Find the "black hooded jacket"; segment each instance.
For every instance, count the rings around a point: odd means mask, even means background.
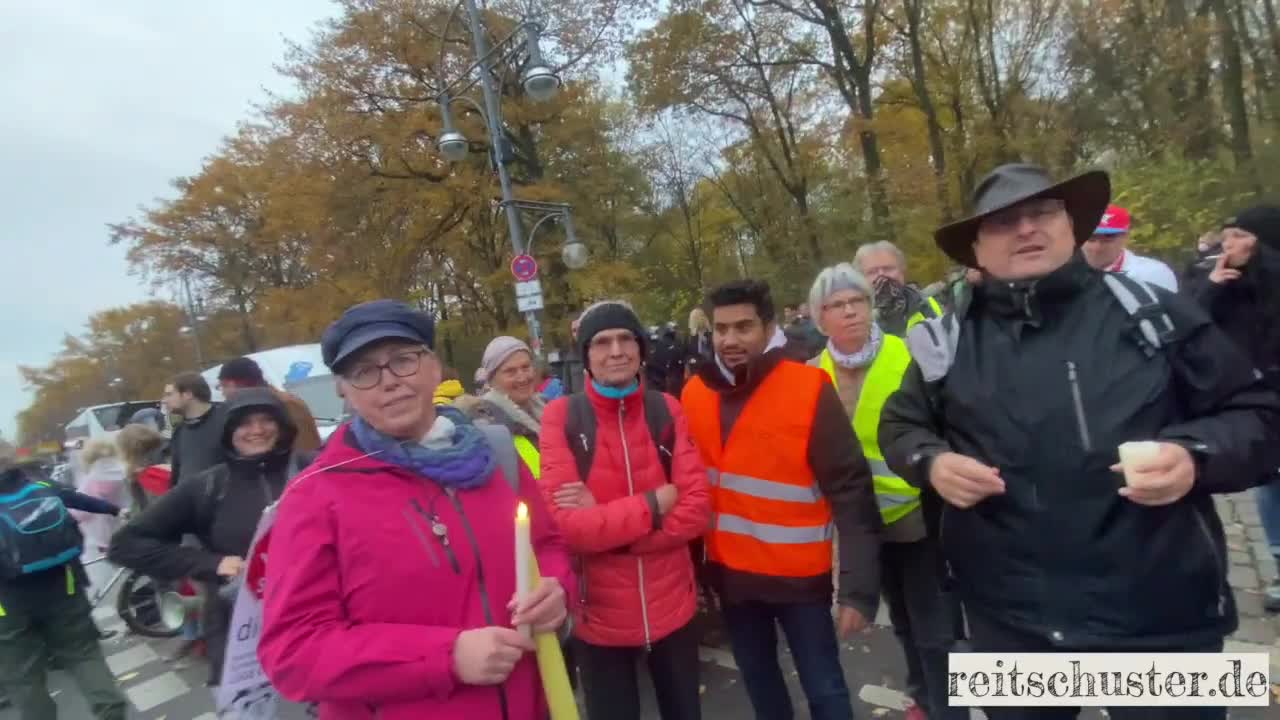
[[[1193,302],[1156,288],[1155,292],[1176,329],[1162,348],[1148,355],[1137,339],[1136,325],[1104,283],[1102,275],[1078,257],[1048,276],[1032,283],[987,282],[975,290],[973,302],[963,318],[953,366],[942,380],[927,385],[916,362],[883,409],[879,438],[889,466],[914,485],[927,486],[929,467],[935,455],[952,450],[998,469],[1007,489],[966,510],[943,504],[938,537],[966,608],[1066,648],[1174,649],[1216,642],[1236,628],[1236,613],[1228,578],[1224,533],[1211,494],[1241,491],[1258,482],[1279,448],[1280,399],[1264,385],[1253,366]],[[1153,439],[1187,446],[1197,465],[1195,485],[1182,500],[1160,507],[1141,506],[1117,494],[1124,479],[1111,470],[1122,442]]]
[[[295,431],[282,404],[268,388],[242,389],[226,404],[221,438],[225,461],[179,484],[155,501],[113,537],[109,554],[111,562],[165,581],[189,577],[216,583],[218,564],[224,556],[246,556],[263,509],[280,497],[290,472],[304,464],[290,452]],[[274,416],[282,429],[273,452],[250,458],[238,456],[232,444],[232,432],[253,412],[267,412]],[[201,547],[182,546],[184,534],[198,537]]]
[[[1209,270],[1198,268],[1196,274],[1189,276],[1184,286],[1184,292],[1198,301],[1223,331],[1242,348],[1276,388],[1280,388],[1280,251],[1259,242],[1252,258],[1241,270],[1241,278],[1224,284],[1215,283],[1208,279]]]

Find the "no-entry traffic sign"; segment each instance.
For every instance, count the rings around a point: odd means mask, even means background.
[[[521,254],[513,258],[511,265],[511,270],[514,277],[521,282],[527,282],[536,278],[538,274],[538,266],[535,258],[527,254]]]

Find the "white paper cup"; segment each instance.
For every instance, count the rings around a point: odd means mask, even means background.
[[[1160,443],[1153,441],[1136,441],[1123,443],[1118,446],[1119,456],[1127,485],[1130,481],[1132,469],[1146,464],[1155,459],[1158,454]]]

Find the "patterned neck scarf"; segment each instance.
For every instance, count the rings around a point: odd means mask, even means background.
[[[448,488],[469,489],[483,486],[493,474],[496,463],[484,433],[470,422],[463,413],[452,407],[438,407],[436,420],[426,437],[419,442],[398,440],[378,431],[357,415],[350,425],[360,449],[367,453],[380,455],[382,460],[405,469]]]
[[[845,369],[853,369],[866,368],[874,362],[883,343],[883,332],[877,323],[872,323],[869,339],[859,351],[849,354],[843,353],[836,348],[833,340],[828,340],[827,349],[836,365]]]

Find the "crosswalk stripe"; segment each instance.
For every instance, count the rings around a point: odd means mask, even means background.
[[[160,656],[147,644],[137,644],[127,649],[108,656],[106,662],[113,675],[119,676],[138,669],[146,665],[161,660]]]
[[[189,693],[192,689],[183,679],[173,672],[166,672],[158,676],[129,688],[125,692],[129,700],[138,711],[145,712]]]

